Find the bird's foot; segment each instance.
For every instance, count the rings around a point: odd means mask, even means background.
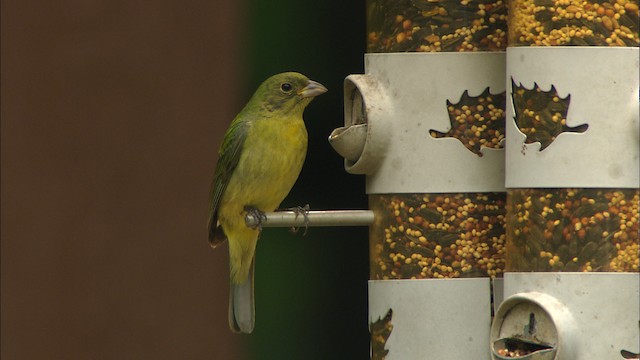
[[[309,204],[305,204],[303,207],[299,206],[287,209],[294,212],[295,214],[295,219],[297,219],[301,214],[304,218],[304,225],[305,229],[303,235],[304,236],[306,235],[308,228],[309,221],[308,216],[310,209],[310,208]],[[299,229],[299,228],[294,226],[290,229],[292,233],[297,233]]]
[[[251,227],[252,229],[262,231],[262,223],[266,221],[267,219],[265,212],[264,212],[259,209],[252,206],[245,206],[244,209],[245,212],[255,218],[257,222],[257,224]]]

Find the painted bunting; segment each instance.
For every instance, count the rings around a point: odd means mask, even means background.
[[[222,142],[212,184],[209,214],[209,241],[214,248],[229,239],[230,276],[229,325],[233,332],[252,333],[255,321],[254,292],[253,288],[256,244],[261,229],[247,227],[244,220],[248,212],[262,219],[265,212],[274,211],[288,194],[298,177],[306,156],[308,137],[302,114],[314,97],[328,91],[324,86],[299,73],[288,72],[272,76],[262,83],[246,105],[231,123]]]

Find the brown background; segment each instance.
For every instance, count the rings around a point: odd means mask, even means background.
[[[227,288],[227,254],[209,249],[204,235],[208,190],[221,133],[238,108],[242,82],[239,40],[243,35],[240,1],[139,1],[64,0],[60,1],[2,1],[2,268],[2,359],[229,359],[238,357],[238,338],[229,333],[226,322]]]

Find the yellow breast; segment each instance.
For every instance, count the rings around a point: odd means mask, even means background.
[[[275,210],[290,191],[298,177],[305,159],[308,141],[306,128],[301,117],[279,118],[264,119],[253,122],[248,132],[240,159],[223,197],[221,209],[233,204],[236,209],[246,206],[253,206],[266,212]]]

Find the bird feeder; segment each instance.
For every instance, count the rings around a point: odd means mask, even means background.
[[[506,185],[507,189],[507,245],[504,290],[505,300],[499,308],[493,323],[490,342],[493,359],[623,359],[628,354],[638,353],[640,341],[638,291],[638,224],[639,166],[638,5],[633,1],[563,2],[527,0],[511,0],[510,5],[509,38],[510,46],[507,51]],[[595,336],[604,329],[613,329],[604,336]]]
[[[368,52],[365,56],[365,74],[348,76],[344,83],[345,124],[330,135],[329,142],[343,156],[346,172],[366,175],[366,189],[375,219],[370,231],[369,319],[372,336],[372,359],[465,358],[489,358],[487,342],[491,318],[491,278],[502,276],[504,265],[505,223],[504,154],[505,79],[506,5],[501,1],[398,1],[370,0],[367,4]]]

